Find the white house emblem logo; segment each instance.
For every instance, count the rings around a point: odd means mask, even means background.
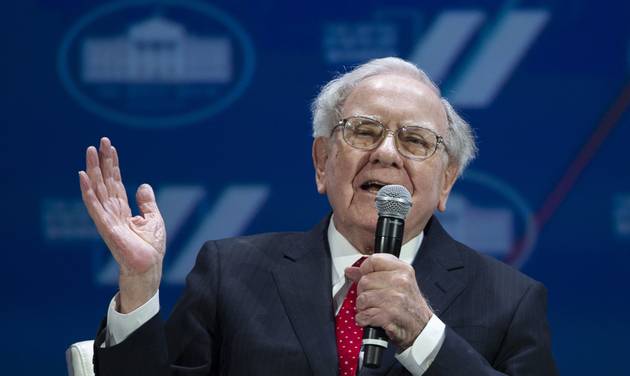
[[[159,127],[176,126],[200,121],[224,109],[243,93],[253,74],[254,56],[252,45],[244,30],[228,15],[206,4],[196,2],[160,0],[111,3],[83,16],[70,30],[64,39],[59,53],[58,68],[62,83],[72,97],[87,109],[112,121],[135,126]]]

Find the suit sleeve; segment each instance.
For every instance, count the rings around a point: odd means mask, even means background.
[[[557,372],[552,356],[550,335],[546,317],[546,290],[542,284],[535,282],[527,289],[517,305],[504,337],[497,355],[491,364],[468,343],[453,330],[447,326],[445,334],[445,340],[435,360],[425,374],[426,376],[491,375],[534,376],[556,376]]]
[[[218,335],[215,324],[218,295],[220,267],[215,242],[207,242],[200,251],[194,268],[187,278],[185,290],[166,323],[162,320],[161,313],[157,314],[135,331],[121,343],[110,347],[100,348],[105,339],[105,319],[102,324],[94,344],[94,366],[96,375],[106,376],[113,375],[156,375],[160,376],[173,375],[206,375],[214,373],[217,364],[216,360],[218,352]]]

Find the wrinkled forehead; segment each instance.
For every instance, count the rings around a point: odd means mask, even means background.
[[[447,119],[445,109],[438,94],[434,88],[414,78],[395,74],[383,74],[367,78],[358,83],[348,95],[341,109],[342,118],[353,116],[366,116],[380,121],[387,126],[396,127],[413,124],[423,125],[432,128],[442,134],[447,131]]]

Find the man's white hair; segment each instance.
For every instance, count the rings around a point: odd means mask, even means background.
[[[396,57],[388,57],[373,60],[358,66],[352,70],[335,78],[326,84],[313,102],[311,107],[313,119],[313,137],[330,137],[334,127],[341,119],[341,109],[350,92],[364,79],[381,74],[394,74],[413,78],[427,85],[440,97],[447,116],[448,126],[448,133],[445,137],[446,148],[450,163],[456,163],[458,170],[458,175],[461,175],[466,167],[475,156],[477,152],[474,134],[469,124],[460,117],[446,99],[441,97],[440,90],[424,71],[413,64]]]

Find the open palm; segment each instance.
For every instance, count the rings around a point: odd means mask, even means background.
[[[92,145],[86,150],[86,170],[79,173],[83,201],[101,236],[120,267],[121,283],[123,278],[134,279],[136,284],[131,290],[146,287],[149,291],[158,289],[161,274],[162,262],[165,252],[166,234],[164,222],[157,206],[152,188],[147,184],[141,185],[137,190],[136,199],[141,215],[132,216],[124,186],[122,182],[117,152],[108,138],[102,138],[98,152]]]

